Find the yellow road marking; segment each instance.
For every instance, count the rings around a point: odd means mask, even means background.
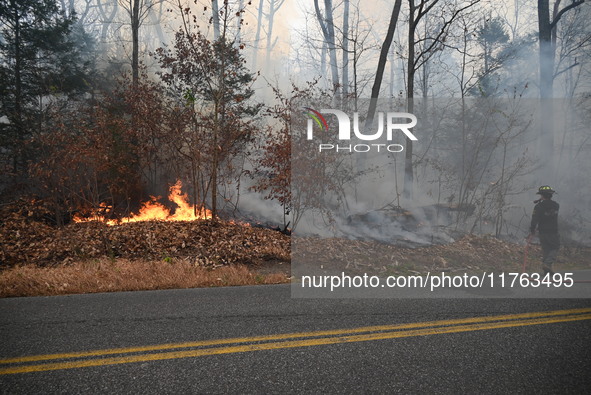
[[[75,353],[43,355],[2,360],[1,363],[18,363],[45,360],[106,355],[111,354],[161,350],[177,348],[242,343],[246,342],[295,339],[305,337],[315,337],[317,338],[254,344],[236,345],[227,347],[209,348],[104,358],[8,367],[0,370],[0,375],[88,367],[183,358],[244,352],[356,342],[472,331],[576,321],[591,319],[591,309],[578,309],[472,318],[369,327],[328,331],[307,332],[243,338],[223,339],[207,341],[105,350]],[[355,333],[368,332],[377,332],[357,335]]]
[[[166,344],[98,350],[79,352],[40,355],[1,359],[0,364],[32,362],[47,360],[89,357],[151,351],[159,351],[172,349],[211,346],[227,344],[254,342],[325,336],[330,336],[359,333],[397,330],[441,326],[520,319],[573,314],[591,313],[591,307],[575,309],[503,315],[455,319],[390,325],[372,326],[348,329],[329,330],[308,332],[279,334],[274,335],[221,339],[179,343],[170,343]]]

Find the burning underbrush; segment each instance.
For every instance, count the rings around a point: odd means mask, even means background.
[[[142,203],[138,212],[129,216],[118,218],[113,218],[114,214],[112,206],[105,202],[100,203],[97,207],[92,207],[77,213],[73,217],[73,221],[78,223],[95,221],[102,222],[108,225],[118,225],[124,223],[148,221],[191,221],[208,219],[212,219],[212,215],[211,211],[202,206],[189,204],[189,199],[187,194],[182,192],[182,182],[178,179],[177,182],[169,188],[168,200],[176,206],[174,212],[158,201],[160,198],[152,196],[150,200]]]
[[[0,227],[0,266],[5,268],[25,264],[34,264],[38,266],[48,266],[82,260],[102,258],[151,259],[161,260],[184,259],[197,266],[211,266],[233,264],[256,264],[266,260],[289,260],[289,237],[279,232],[269,229],[250,227],[219,220],[177,221],[172,222],[160,221],[148,221],[125,223],[114,227],[98,221],[79,223],[71,223],[62,227],[55,227],[30,219],[17,211],[3,217]]]
[[[168,220],[132,221],[115,224],[100,221],[72,222],[58,228],[46,220],[51,213],[41,201],[34,204],[22,204],[6,205],[0,208],[0,297],[17,296],[56,295],[60,294],[239,285],[270,284],[289,282],[290,237],[275,230],[244,225],[222,220],[200,219],[189,221]]]

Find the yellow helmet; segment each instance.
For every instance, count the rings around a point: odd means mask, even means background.
[[[544,195],[550,195],[556,192],[550,187],[551,186],[545,185],[539,187],[537,194]]]

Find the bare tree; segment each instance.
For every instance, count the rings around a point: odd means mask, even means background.
[[[277,42],[278,36],[273,41],[273,30],[275,17],[276,13],[281,7],[284,4],[285,0],[268,0],[269,6],[269,10],[267,14],[267,21],[268,19],[267,28],[266,53],[265,64],[266,70],[270,70],[270,63],[271,53],[275,46]]]
[[[387,33],[381,48],[380,55],[373,85],[372,87],[370,104],[366,121],[365,128],[369,129],[372,125],[377,105],[377,99],[378,99],[386,63],[396,27],[401,7],[402,0],[396,0],[391,16]]]
[[[553,7],[552,18],[550,16],[550,11],[549,0],[538,0],[538,13],[539,37],[540,77],[540,94],[541,98],[551,98],[553,95],[554,67],[556,47],[556,28],[558,23],[564,14],[570,10],[584,3],[586,0],[574,0],[567,6],[560,8],[561,0],[556,0]]]
[[[368,39],[372,33],[372,23],[366,18],[362,17],[359,6],[359,1],[353,2],[349,0],[343,4],[342,14],[340,14],[341,9],[333,9],[335,43],[334,47],[326,40],[325,32],[321,29],[327,27],[326,21],[322,19],[324,10],[318,7],[322,21],[320,26],[316,9],[306,15],[306,26],[298,31],[302,41],[301,45],[296,46],[295,54],[298,62],[303,66],[310,69],[314,74],[323,76],[327,82],[327,88],[334,92],[333,98],[338,102],[342,94],[343,98],[343,109],[346,104],[347,96],[352,99],[359,97],[360,93],[369,80],[374,78],[375,72],[363,67],[363,63],[372,63],[372,56],[365,56],[368,50],[378,47],[373,41]],[[337,64],[336,71],[333,66],[335,59],[341,59],[343,65]],[[305,50],[307,57],[300,56]],[[380,42],[383,39],[374,34]],[[336,81],[334,76],[342,78]]]
[[[353,90],[350,94],[354,99],[354,107],[357,112],[357,100],[364,88],[375,76],[374,71],[363,73],[363,62],[367,60],[371,60],[372,57],[364,56],[366,51],[378,48],[378,43],[371,41],[368,42],[368,38],[372,32],[371,24],[368,20],[362,21],[360,13],[359,7],[355,6],[354,12],[349,24],[349,33],[347,37],[347,42],[346,50],[343,44],[343,51],[347,53],[348,62],[352,60],[352,71],[353,75],[352,86]],[[343,77],[343,85],[345,85],[350,78]],[[345,62],[343,68],[343,76],[345,73]],[[350,67],[347,63],[347,69]],[[349,69],[346,74],[349,75]],[[353,46],[350,49],[349,45]],[[345,58],[345,53],[342,57]]]
[[[558,23],[564,14],[570,10],[583,4],[586,0],[574,0],[569,4],[561,8],[561,0],[556,0],[553,7],[552,18],[550,15],[550,4],[549,0],[538,0],[538,16],[539,62],[539,79],[540,95],[542,110],[541,109],[540,149],[540,153],[545,159],[542,166],[540,176],[544,179],[551,179],[553,171],[553,153],[554,139],[552,123],[552,104],[550,100],[553,96],[554,69],[555,63],[556,41],[556,28]]]
[[[332,81],[332,89],[338,101],[340,89],[340,83],[336,51],[335,36],[333,12],[332,0],[324,0],[324,17],[322,14],[318,4],[318,0],[314,0],[314,5],[317,19],[326,42],[327,43],[329,55]]]
[[[166,43],[166,38],[163,31],[162,26],[162,18],[165,12],[164,5],[164,1],[158,1],[159,6],[157,12],[155,11],[156,7],[153,7],[152,12],[150,12],[150,25],[153,26],[156,32],[156,36],[160,42],[156,46],[156,48]]]
[[[218,39],[220,36],[220,17],[218,0],[212,0],[212,23],[214,30],[214,41]]]
[[[260,0],[259,3],[257,15],[257,23],[255,37],[253,47],[253,53],[252,66],[253,70],[256,70],[257,58],[260,40],[261,36],[261,32],[263,24],[263,16],[264,0]]]
[[[349,24],[350,0],[344,0],[343,20],[342,43],[342,82],[341,86],[342,86],[343,97],[346,99],[348,95],[349,79]]]
[[[119,0],[97,0],[97,7],[99,11],[100,18],[102,26],[101,31],[100,40],[101,44],[105,44],[107,39],[108,31],[112,24],[117,14],[119,5]]]
[[[76,7],[76,0],[67,0],[67,5],[65,0],[60,0],[61,9],[70,17],[76,14],[77,24],[83,25],[86,23],[86,19],[90,12],[93,7],[92,3],[95,0],[86,0],[78,1],[78,3],[83,3],[83,5]]]
[[[132,73],[132,82],[134,86],[137,86],[139,79],[139,30],[141,26],[150,13],[153,6],[161,2],[163,0],[119,0],[120,4],[126,11],[130,19],[132,36],[132,59],[131,63]]]
[[[437,0],[416,0],[408,0],[409,10],[408,33],[408,55],[407,78],[407,108],[409,113],[414,112],[414,80],[415,74],[419,68],[423,66],[434,53],[441,48],[445,40],[450,26],[462,12],[480,2],[480,0],[472,0],[468,2],[461,7],[451,10],[450,16],[446,17],[444,12],[442,12],[441,30],[433,37],[429,37],[417,38],[417,29],[421,20],[441,1]],[[413,141],[407,138],[405,150],[405,164],[403,196],[408,200],[412,200],[412,190],[414,181],[413,158]],[[417,42],[429,40],[431,42],[416,54],[415,47]]]

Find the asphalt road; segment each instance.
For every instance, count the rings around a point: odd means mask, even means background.
[[[588,393],[591,386],[591,300],[529,299],[396,300],[382,299],[338,300],[291,299],[289,285],[223,288],[5,299],[0,300],[0,393],[334,393]],[[44,357],[17,360],[13,358],[40,355]]]

